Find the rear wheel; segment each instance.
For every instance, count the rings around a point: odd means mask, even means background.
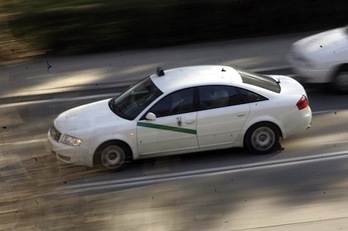
[[[269,153],[273,151],[277,148],[280,147],[279,140],[280,136],[279,131],[275,125],[270,123],[260,123],[253,126],[247,131],[245,139],[245,143],[248,149],[252,152],[256,154],[265,154]]]
[[[128,148],[123,143],[119,142],[115,142],[107,144],[104,145],[97,151],[96,156],[96,162],[102,167],[107,170],[118,170],[125,166],[126,163],[129,162],[130,153]]]

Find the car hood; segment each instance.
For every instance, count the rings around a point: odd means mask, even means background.
[[[308,54],[313,54],[329,52],[336,52],[334,51],[348,46],[348,37],[346,32],[347,28],[343,27],[327,31],[307,37],[300,40],[294,43],[293,49],[297,52]]]
[[[62,132],[72,132],[71,134],[78,131],[85,130],[92,131],[91,127],[95,128],[105,126],[106,123],[111,124],[111,122],[116,124],[123,119],[114,114],[110,109],[108,105],[109,98],[108,100],[103,100],[88,104],[87,104],[70,109],[62,113],[58,116],[54,122],[55,127]]]
[[[294,94],[303,95],[307,96],[306,92],[302,85],[299,82],[292,78],[287,76],[279,75],[271,75],[269,76],[276,80],[280,84],[281,88],[281,94]]]

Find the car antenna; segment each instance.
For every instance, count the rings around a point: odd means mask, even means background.
[[[158,77],[163,76],[165,75],[164,72],[163,68],[159,66],[158,68],[157,66],[156,74],[157,72],[157,76],[160,76]]]

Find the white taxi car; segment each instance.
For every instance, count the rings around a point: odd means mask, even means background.
[[[348,89],[348,26],[344,27],[338,28],[312,35],[295,42],[292,46],[288,59],[298,77],[299,81],[311,83],[333,83],[334,89],[338,92],[346,92]]]
[[[312,115],[304,88],[294,79],[284,76],[265,76],[226,66],[197,66],[185,67],[167,70],[158,69],[156,73],[142,80],[117,97],[92,103],[74,108],[64,112],[57,117],[48,133],[48,139],[57,158],[62,161],[69,163],[88,166],[99,165],[110,170],[120,169],[127,162],[138,159],[235,147],[246,147],[254,153],[261,154],[272,152],[278,147],[280,137],[284,138],[303,131],[309,127],[311,123]]]

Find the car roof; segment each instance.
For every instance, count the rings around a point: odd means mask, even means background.
[[[181,89],[195,86],[208,85],[229,85],[233,83],[242,83],[242,79],[238,72],[233,68],[228,66],[218,65],[201,65],[199,66],[190,66],[171,69],[166,70],[158,69],[156,74],[151,75],[150,77],[156,86],[164,93],[168,92],[172,92]]]

